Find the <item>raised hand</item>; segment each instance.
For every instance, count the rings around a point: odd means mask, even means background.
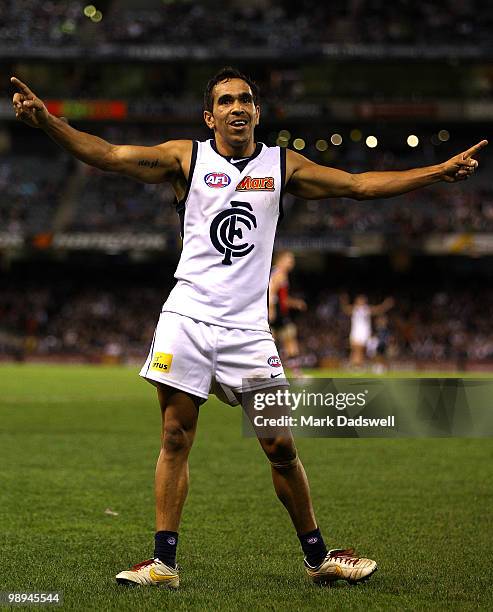
[[[41,128],[48,121],[49,113],[42,100],[37,97],[30,89],[27,85],[15,77],[11,77],[11,82],[18,90],[13,97],[13,107],[17,118],[32,127]]]
[[[467,150],[453,157],[443,164],[444,168],[443,176],[443,180],[447,182],[455,182],[467,179],[472,175],[477,168],[479,164],[477,160],[473,158],[481,149],[488,145],[488,140],[483,140],[478,143]]]

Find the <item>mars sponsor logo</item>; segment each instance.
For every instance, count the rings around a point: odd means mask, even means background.
[[[210,187],[215,189],[227,187],[230,184],[231,180],[227,174],[219,172],[212,172],[207,174],[204,178],[205,183]]]
[[[236,187],[236,191],[275,191],[275,184],[274,177],[253,178],[250,176],[245,176]]]
[[[151,365],[151,369],[162,373],[166,373],[170,371],[173,355],[159,352],[153,354]]]
[[[277,356],[272,356],[268,358],[268,365],[272,367],[281,367],[281,361],[279,357]]]

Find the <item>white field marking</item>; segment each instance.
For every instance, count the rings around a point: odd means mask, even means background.
[[[16,404],[22,404],[27,402],[32,403],[69,403],[75,401],[86,400],[92,402],[109,402],[131,400],[139,400],[146,399],[146,394],[139,395],[135,394],[131,395],[106,395],[90,396],[83,394],[78,395],[28,395],[20,397],[18,395],[14,396],[8,396],[2,395],[0,398],[0,406],[7,403]]]

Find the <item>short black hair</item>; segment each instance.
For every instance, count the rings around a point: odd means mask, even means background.
[[[213,108],[213,90],[215,85],[229,79],[240,79],[248,84],[252,92],[254,104],[258,106],[259,100],[259,87],[251,77],[242,73],[238,69],[228,66],[223,68],[212,77],[207,84],[204,93],[204,110],[212,112]]]

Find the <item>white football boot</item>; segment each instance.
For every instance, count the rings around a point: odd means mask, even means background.
[[[329,551],[320,565],[316,567],[312,567],[305,562],[305,570],[314,583],[319,584],[326,584],[338,580],[345,580],[351,584],[355,584],[369,579],[372,574],[377,570],[377,563],[373,560],[356,556],[353,549],[335,549]]]
[[[133,586],[143,585],[146,586],[159,586],[170,589],[177,589],[179,586],[179,576],[178,569],[167,566],[158,559],[149,559],[134,566],[129,570],[123,571],[116,575],[116,580],[118,584]]]

